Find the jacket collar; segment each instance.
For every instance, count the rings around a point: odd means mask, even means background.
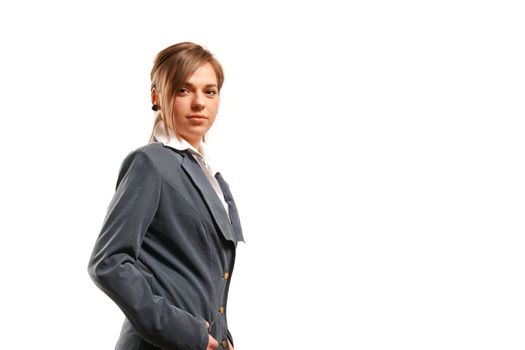
[[[167,138],[163,123],[159,122],[155,127],[153,134],[155,140],[164,144],[165,145],[178,150],[188,150],[194,157],[201,158],[209,168],[212,174],[215,174],[216,172],[210,163],[210,158],[208,145],[204,142],[200,142],[198,149],[197,149],[186,140],[178,135],[177,135],[170,129],[169,129]]]
[[[208,155],[207,146],[202,141],[198,151],[185,140],[174,135],[170,129],[169,139],[166,139],[161,123],[160,122],[154,131],[154,137],[156,141],[175,149],[183,156],[181,166],[202,195],[212,215],[224,238],[231,241],[235,244],[239,241],[244,241],[239,217],[236,205],[228,185],[225,181],[220,173],[212,171],[219,184],[225,200],[228,205],[231,222],[228,218],[228,214],[225,209],[212,186],[194,156],[199,156],[204,157]]]
[[[216,193],[197,162],[193,157],[189,156],[188,150],[184,150],[181,166],[188,175],[203,197],[216,223],[225,239],[229,240],[236,244],[240,240],[244,241],[237,212],[236,206],[228,187],[222,178],[221,173],[216,173],[215,177],[219,183],[224,195],[229,208],[231,221],[228,218],[228,214],[219,199]]]

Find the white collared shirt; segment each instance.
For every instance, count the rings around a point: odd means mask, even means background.
[[[159,122],[155,128],[153,134],[157,140],[165,145],[178,150],[188,150],[197,161],[217,194],[229,216],[229,209],[219,184],[215,176],[217,172],[212,167],[210,163],[210,158],[207,145],[203,142],[200,142],[198,150],[182,137],[178,137],[169,129],[169,139],[167,139],[164,130],[163,123]]]

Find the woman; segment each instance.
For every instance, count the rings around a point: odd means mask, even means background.
[[[151,98],[156,116],[152,133],[149,143],[130,152],[124,159],[120,169],[115,193],[110,204],[90,260],[88,270],[92,279],[120,308],[126,316],[116,349],[156,349],[205,350],[220,348],[233,349],[233,340],[228,328],[226,316],[228,291],[235,258],[237,242],[244,241],[236,206],[227,184],[219,173],[213,171],[206,157],[205,134],[213,124],[219,107],[219,94],[224,79],[221,65],[207,50],[193,43],[183,42],[166,48],[157,55],[151,74]]]

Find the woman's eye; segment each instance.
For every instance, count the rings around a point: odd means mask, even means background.
[[[184,93],[188,92],[188,89],[184,88],[180,88],[182,89],[179,89],[179,93]]]

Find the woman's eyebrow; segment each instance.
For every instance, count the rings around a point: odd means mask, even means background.
[[[206,88],[211,87],[217,87],[217,84],[213,84],[209,83],[211,84],[206,84],[205,86]],[[186,81],[185,86],[194,87],[194,85],[192,83],[188,82],[187,83]]]

